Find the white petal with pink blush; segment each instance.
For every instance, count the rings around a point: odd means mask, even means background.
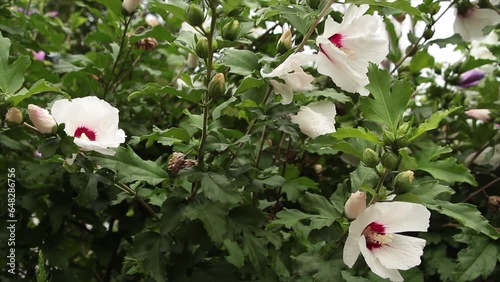
[[[320,101],[318,102],[311,103],[306,106],[302,106],[297,114],[298,115],[292,115],[291,118],[292,122],[299,125],[301,132],[307,135],[312,138],[315,138],[321,135],[331,133],[336,131],[335,126],[335,122],[336,110],[335,106],[332,102],[326,101]]]
[[[425,240],[418,238],[397,234],[398,232],[427,231],[429,226],[430,212],[422,205],[413,203],[399,202],[381,202],[373,204],[369,207],[352,222],[349,228],[349,234],[344,247],[343,256],[344,263],[349,267],[352,267],[356,261],[361,252],[367,264],[373,272],[383,278],[387,278],[393,281],[404,281],[398,270],[407,270],[420,264],[425,244]]]
[[[369,5],[362,5],[358,7],[354,5],[350,5],[347,10],[342,23],[336,23],[330,16],[326,19],[324,33],[316,38],[316,43],[319,47],[317,59],[317,67],[319,73],[329,76],[337,86],[346,91],[357,93],[365,96],[370,94],[364,87],[368,84],[367,74],[369,62],[378,64],[385,58],[388,53],[388,41],[383,34],[383,25],[381,17],[372,15],[363,15],[369,9]]]
[[[90,97],[76,98],[70,101],[66,99],[55,101],[51,109],[52,115],[58,124],[65,123],[65,132],[70,136],[75,136],[74,142],[84,151],[96,151],[108,155],[114,155],[115,151],[108,149],[119,147],[120,144],[125,142],[125,132],[118,128],[119,119],[118,110],[107,102],[91,95]]]

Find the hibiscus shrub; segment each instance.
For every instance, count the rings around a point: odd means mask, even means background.
[[[2,224],[1,281],[394,281],[494,281],[500,274],[499,217],[500,195],[499,73],[497,67],[499,10],[498,1],[376,1],[370,0],[326,1],[151,0],[35,1],[0,2],[0,112],[3,117],[0,138],[2,178],[0,220]]]

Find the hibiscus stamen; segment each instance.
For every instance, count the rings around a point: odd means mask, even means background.
[[[95,141],[96,139],[96,132],[84,126],[80,126],[75,130],[74,137],[80,138],[86,138],[91,141]],[[83,133],[83,137],[82,136]]]
[[[343,47],[342,40],[342,34],[335,34],[328,38],[330,42],[336,46],[336,47],[341,48]]]
[[[363,234],[365,236],[366,240],[366,245],[369,250],[373,250],[374,249],[379,248],[383,245],[384,245],[388,244],[392,242],[393,236],[392,234],[386,234],[385,232],[385,228],[383,225],[376,222],[373,222],[370,224],[364,229]]]

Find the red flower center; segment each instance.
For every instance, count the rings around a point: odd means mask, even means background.
[[[83,134],[91,141],[95,141],[96,139],[96,132],[84,126],[80,126],[75,130],[74,137],[80,138],[82,135]]]
[[[336,46],[336,47],[341,48],[343,47],[342,40],[342,35],[340,34],[335,34],[328,38],[330,42]]]
[[[380,248],[382,245],[390,243],[392,240],[392,234],[386,234],[385,231],[385,227],[381,224],[376,222],[372,222],[364,229],[363,234],[365,236],[366,242],[366,246],[368,250],[372,250],[378,248]]]

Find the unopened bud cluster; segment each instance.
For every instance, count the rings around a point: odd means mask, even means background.
[[[232,20],[224,25],[222,29],[222,36],[224,39],[232,41],[233,40],[237,39],[240,31],[240,26],[239,21],[235,20]]]
[[[186,168],[197,166],[197,162],[196,160],[188,159],[185,158],[185,154],[178,152],[174,152],[171,158],[168,163],[167,169],[173,173],[178,174],[181,169]]]

